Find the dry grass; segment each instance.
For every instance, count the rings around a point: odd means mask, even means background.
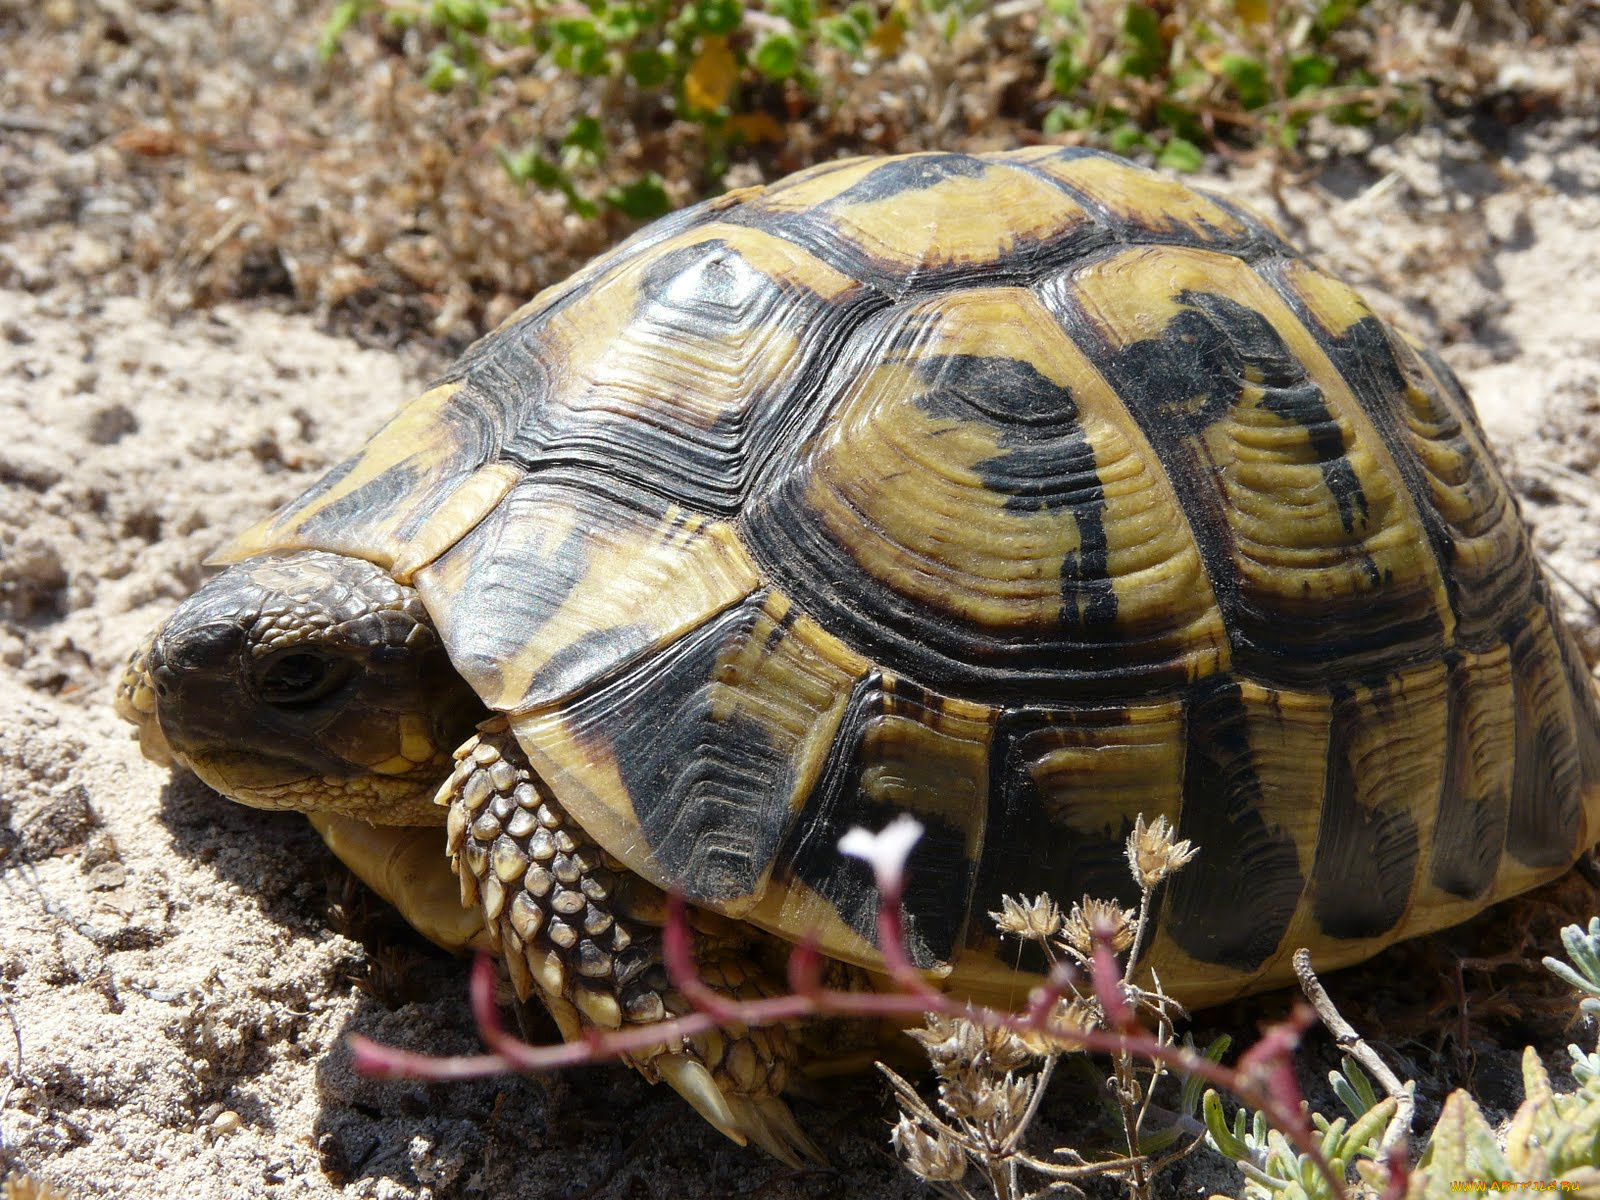
[[[498,80],[481,96],[430,93],[418,79],[426,45],[418,32],[386,35],[376,20],[350,31],[330,64],[314,53],[327,7],[312,0],[0,0],[0,195],[0,281],[36,290],[75,276],[103,291],[147,292],[174,314],[244,297],[315,312],[327,325],[387,344],[418,337],[445,351],[457,348],[543,286],[563,277],[627,230],[615,211],[590,221],[573,217],[559,197],[512,185],[493,152],[559,137],[576,114],[592,110],[605,83],[557,76]],[[945,37],[930,20],[914,22],[894,54],[852,61],[826,50],[817,65],[826,82],[816,97],[776,86],[755,101],[779,118],[780,140],[736,150],[726,183],[754,183],[839,154],[994,147],[1036,141],[1049,104],[1040,4],[1025,1],[987,8]],[[1600,7],[1589,1],[1480,0],[1468,7],[1377,0],[1342,48],[1382,73],[1412,77],[1447,105],[1490,105],[1509,118],[1594,106]],[[622,180],[653,169],[680,205],[716,188],[700,129],[652,105],[609,106],[611,154],[601,171]],[[1529,38],[1569,43],[1573,71],[1558,78],[1526,78],[1516,72],[1516,46]],[[1160,5],[1175,22],[1207,0]]]

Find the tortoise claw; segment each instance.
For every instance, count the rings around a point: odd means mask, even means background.
[[[827,1163],[826,1156],[799,1125],[786,1103],[777,1096],[736,1096],[728,1098],[743,1131],[748,1138],[772,1157],[794,1169],[800,1169],[809,1164],[821,1166]]]
[[[808,1163],[819,1165],[827,1163],[825,1155],[801,1128],[785,1102],[775,1095],[744,1095],[723,1089],[703,1063],[690,1054],[675,1052],[658,1055],[649,1066],[685,1098],[711,1125],[740,1146],[753,1143],[783,1164],[799,1170]]]
[[[708,1069],[699,1061],[685,1053],[662,1053],[651,1061],[650,1066],[681,1095],[710,1123],[726,1136],[741,1146],[746,1145],[748,1140],[729,1102],[729,1098],[716,1083]]]

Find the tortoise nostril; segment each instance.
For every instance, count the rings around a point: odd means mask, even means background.
[[[227,666],[239,654],[245,634],[235,622],[212,622],[169,631],[152,652],[152,670],[166,668],[171,672],[214,670]]]

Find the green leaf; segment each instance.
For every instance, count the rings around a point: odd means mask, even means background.
[[[1563,928],[1560,932],[1561,939],[1573,964],[1596,986],[1587,989],[1591,991],[1600,990],[1600,917],[1591,920],[1587,931],[1575,924]]]
[[[1112,129],[1107,138],[1109,148],[1115,153],[1126,155],[1146,145],[1147,141],[1143,130],[1131,123],[1125,123]]]
[[[1307,54],[1294,57],[1290,61],[1286,85],[1287,95],[1294,96],[1309,89],[1325,88],[1333,82],[1337,68],[1337,62],[1332,56],[1317,54]]]
[[[861,56],[865,45],[865,37],[856,24],[845,17],[835,17],[822,20],[819,24],[820,37],[826,43],[844,50],[853,56]]]
[[[1157,164],[1164,168],[1184,172],[1192,172],[1200,170],[1204,164],[1204,154],[1197,146],[1182,137],[1171,136],[1158,155]]]
[[[1165,56],[1158,14],[1150,7],[1140,4],[1129,4],[1123,13],[1122,38],[1129,51],[1123,56],[1120,69],[1123,74],[1149,78],[1158,72]]]
[[[598,211],[596,205],[582,196],[577,190],[572,178],[561,166],[537,151],[525,150],[512,155],[497,149],[497,157],[513,182],[524,185],[532,184],[546,190],[562,193],[573,211],[584,218],[592,218]]]
[[[1080,58],[1081,44],[1065,40],[1057,44],[1050,57],[1047,69],[1052,88],[1056,94],[1065,97],[1071,96],[1092,73],[1094,67]]]
[[[1345,1136],[1342,1154],[1347,1159],[1357,1156],[1375,1158],[1379,1147],[1379,1140],[1392,1119],[1399,1102],[1394,1097],[1386,1097],[1365,1111],[1350,1127]]]
[[[450,91],[462,81],[463,75],[449,48],[440,45],[430,53],[427,65],[423,73],[422,82],[431,92],[442,93]]]
[[[489,21],[488,11],[481,0],[437,0],[434,9],[434,20],[441,25],[447,25],[474,34],[482,34],[487,30]]]
[[[756,46],[751,60],[756,70],[768,79],[777,80],[787,79],[795,74],[799,65],[800,49],[794,38],[786,34],[775,34],[766,38]]]
[[[1219,1093],[1214,1089],[1207,1089],[1202,1100],[1202,1113],[1209,1140],[1215,1149],[1229,1159],[1242,1162],[1252,1159],[1251,1151],[1238,1132],[1229,1126]]]
[[[1197,1112],[1201,1101],[1204,1079],[1200,1075],[1192,1074],[1183,1077],[1180,1095],[1179,1113],[1190,1117]],[[1223,1056],[1230,1047],[1232,1040],[1231,1035],[1223,1034],[1213,1040],[1202,1053],[1203,1057],[1213,1063],[1220,1063]],[[1184,1043],[1193,1050],[1192,1042],[1186,1034]]]
[[[672,60],[659,49],[647,47],[630,50],[624,61],[624,69],[635,84],[643,88],[652,88],[660,86],[671,76]]]
[[[562,140],[563,147],[574,149],[591,161],[596,163],[604,159],[606,152],[606,142],[603,126],[597,118],[590,116],[584,116],[576,119],[569,128]]]
[[[630,42],[640,36],[644,29],[645,19],[649,14],[647,9],[643,10],[635,4],[612,4],[607,6],[598,24],[601,37],[608,42],[613,44]]]
[[[766,7],[768,12],[789,22],[796,31],[804,32],[810,29],[815,18],[815,9],[814,0],[768,0]]]
[[[695,25],[702,32],[714,35],[728,35],[738,29],[743,19],[743,5],[741,0],[698,0],[691,8]]]
[[[325,62],[330,60],[337,51],[339,40],[370,6],[369,0],[342,0],[332,10],[319,35],[316,50],[319,59]]]
[[[1220,65],[1221,74],[1227,80],[1244,108],[1253,109],[1266,105],[1272,97],[1265,64],[1257,59],[1243,54],[1231,53],[1223,56]]]
[[[641,178],[626,185],[614,186],[606,191],[604,198],[608,204],[636,220],[650,220],[665,214],[670,208],[670,201],[660,176],[651,171]]]
[[[1351,1114],[1358,1117],[1372,1108],[1377,1102],[1377,1096],[1371,1082],[1354,1059],[1344,1056],[1341,1063],[1342,1071],[1330,1071],[1328,1077],[1335,1094]]]

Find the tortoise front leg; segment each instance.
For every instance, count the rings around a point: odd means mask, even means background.
[[[495,718],[456,752],[457,767],[438,798],[449,806],[448,846],[465,907],[480,904],[490,935],[502,949],[513,985],[523,1000],[536,991],[569,1042],[587,1027],[613,1029],[662,1021],[690,1010],[689,1002],[671,985],[663,965],[659,926],[665,908],[661,891],[623,869],[586,836],[534,773],[504,719]],[[649,1081],[666,1080],[721,1132],[742,1145],[751,1140],[790,1166],[821,1155],[779,1097],[797,1057],[797,1047],[785,1028],[731,1026],[627,1058]],[[782,986],[757,966],[736,924],[710,914],[701,915],[713,936],[696,938],[696,962],[703,981],[734,1000],[778,994]]]

